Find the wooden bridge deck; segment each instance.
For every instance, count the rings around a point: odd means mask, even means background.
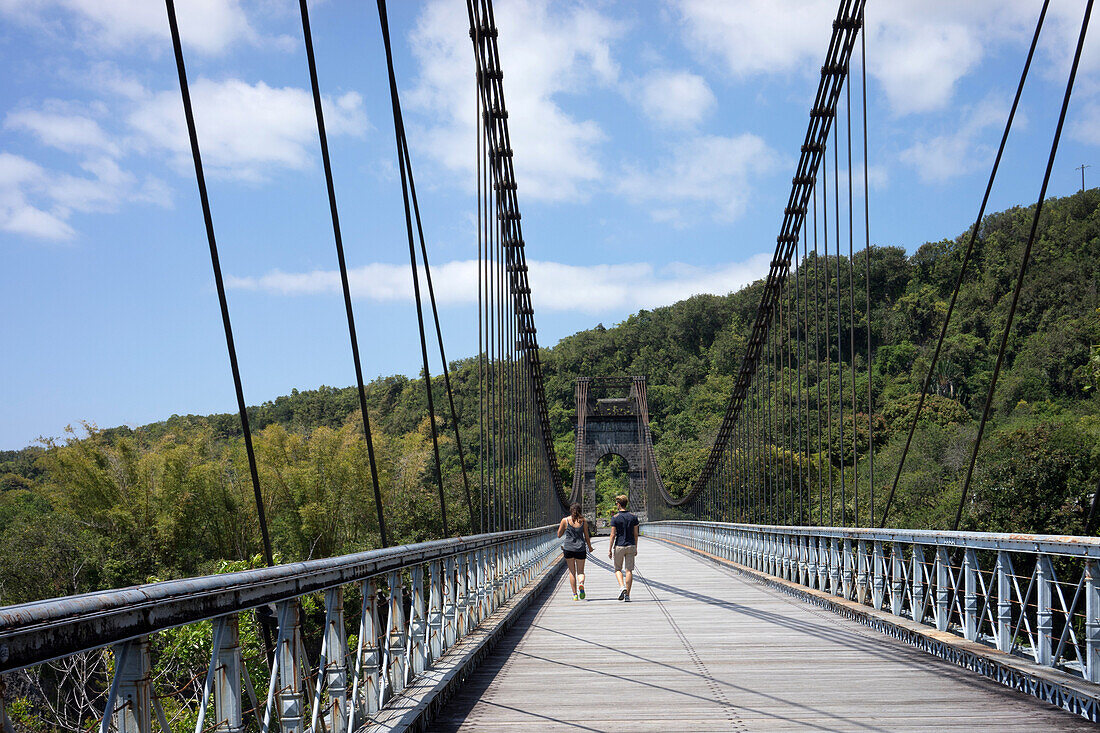
[[[705,731],[808,730],[894,731],[938,729],[976,731],[1094,730],[1088,722],[897,642],[881,634],[660,543],[643,539],[631,604],[618,603],[614,576],[599,552],[588,562],[587,602],[573,602],[564,572],[543,599],[533,604],[435,720],[432,731]],[[606,538],[598,538],[597,550],[605,548]]]

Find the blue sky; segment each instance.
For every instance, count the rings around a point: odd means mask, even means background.
[[[728,293],[767,271],[836,4],[798,0],[603,2],[497,1],[500,45],[540,342],[549,346],[565,335],[700,292]],[[146,0],[0,0],[0,305],[4,354],[0,364],[0,448],[18,448],[84,420],[105,426],[146,423],[174,414],[232,411],[235,405],[162,5]],[[296,4],[285,0],[179,0],[178,10],[247,400],[256,404],[292,390],[354,382]],[[868,12],[871,240],[908,248],[962,232],[974,215],[1041,1],[869,1]],[[420,371],[382,44],[373,4],[331,0],[310,7],[366,376]],[[477,349],[474,305],[473,69],[463,1],[391,2],[389,22],[450,357],[470,356]],[[1084,1],[1056,0],[990,211],[1036,197]],[[1080,186],[1079,163],[1095,161],[1100,176],[1100,53],[1091,39],[1049,193],[1064,196]]]

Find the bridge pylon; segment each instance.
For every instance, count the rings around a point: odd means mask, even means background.
[[[647,482],[660,480],[654,461],[649,429],[645,378],[641,376],[618,377],[581,377],[576,380],[575,458],[572,498],[581,503],[585,515],[596,527],[596,468],[599,461],[609,455],[617,455],[626,460],[630,508],[644,522],[647,518]]]

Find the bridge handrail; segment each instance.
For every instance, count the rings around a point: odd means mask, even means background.
[[[360,581],[391,571],[546,533],[553,525],[539,528],[491,533],[411,544],[259,569],[165,581],[0,607],[0,673],[14,670],[180,626],[283,601]]]
[[[986,550],[997,550],[1100,559],[1100,538],[1069,535],[1049,535],[1018,533],[997,533],[904,529],[766,525],[680,520],[666,520],[655,524],[709,527],[716,527],[789,536],[804,536],[811,534],[828,538],[956,547]]]
[[[839,599],[834,609],[916,646],[1019,688],[1042,687],[1034,694],[1100,722],[1100,568],[1100,537],[897,529],[759,525],[683,520],[644,523],[645,536],[666,540],[780,584],[781,588],[820,605]],[[989,653],[951,643],[918,627],[927,627],[997,651]],[[1050,677],[1050,668],[1068,676],[1063,679]],[[1083,688],[1078,680],[1094,684]]]

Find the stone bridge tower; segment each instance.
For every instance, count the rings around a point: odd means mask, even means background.
[[[619,455],[626,461],[628,470],[630,509],[644,521],[646,517],[646,484],[651,472],[652,454],[649,439],[644,377],[582,377],[577,379],[575,388],[576,404],[575,426],[576,430],[574,484],[573,496],[580,496],[585,516],[595,525],[596,496],[595,474],[598,461],[608,455]]]

